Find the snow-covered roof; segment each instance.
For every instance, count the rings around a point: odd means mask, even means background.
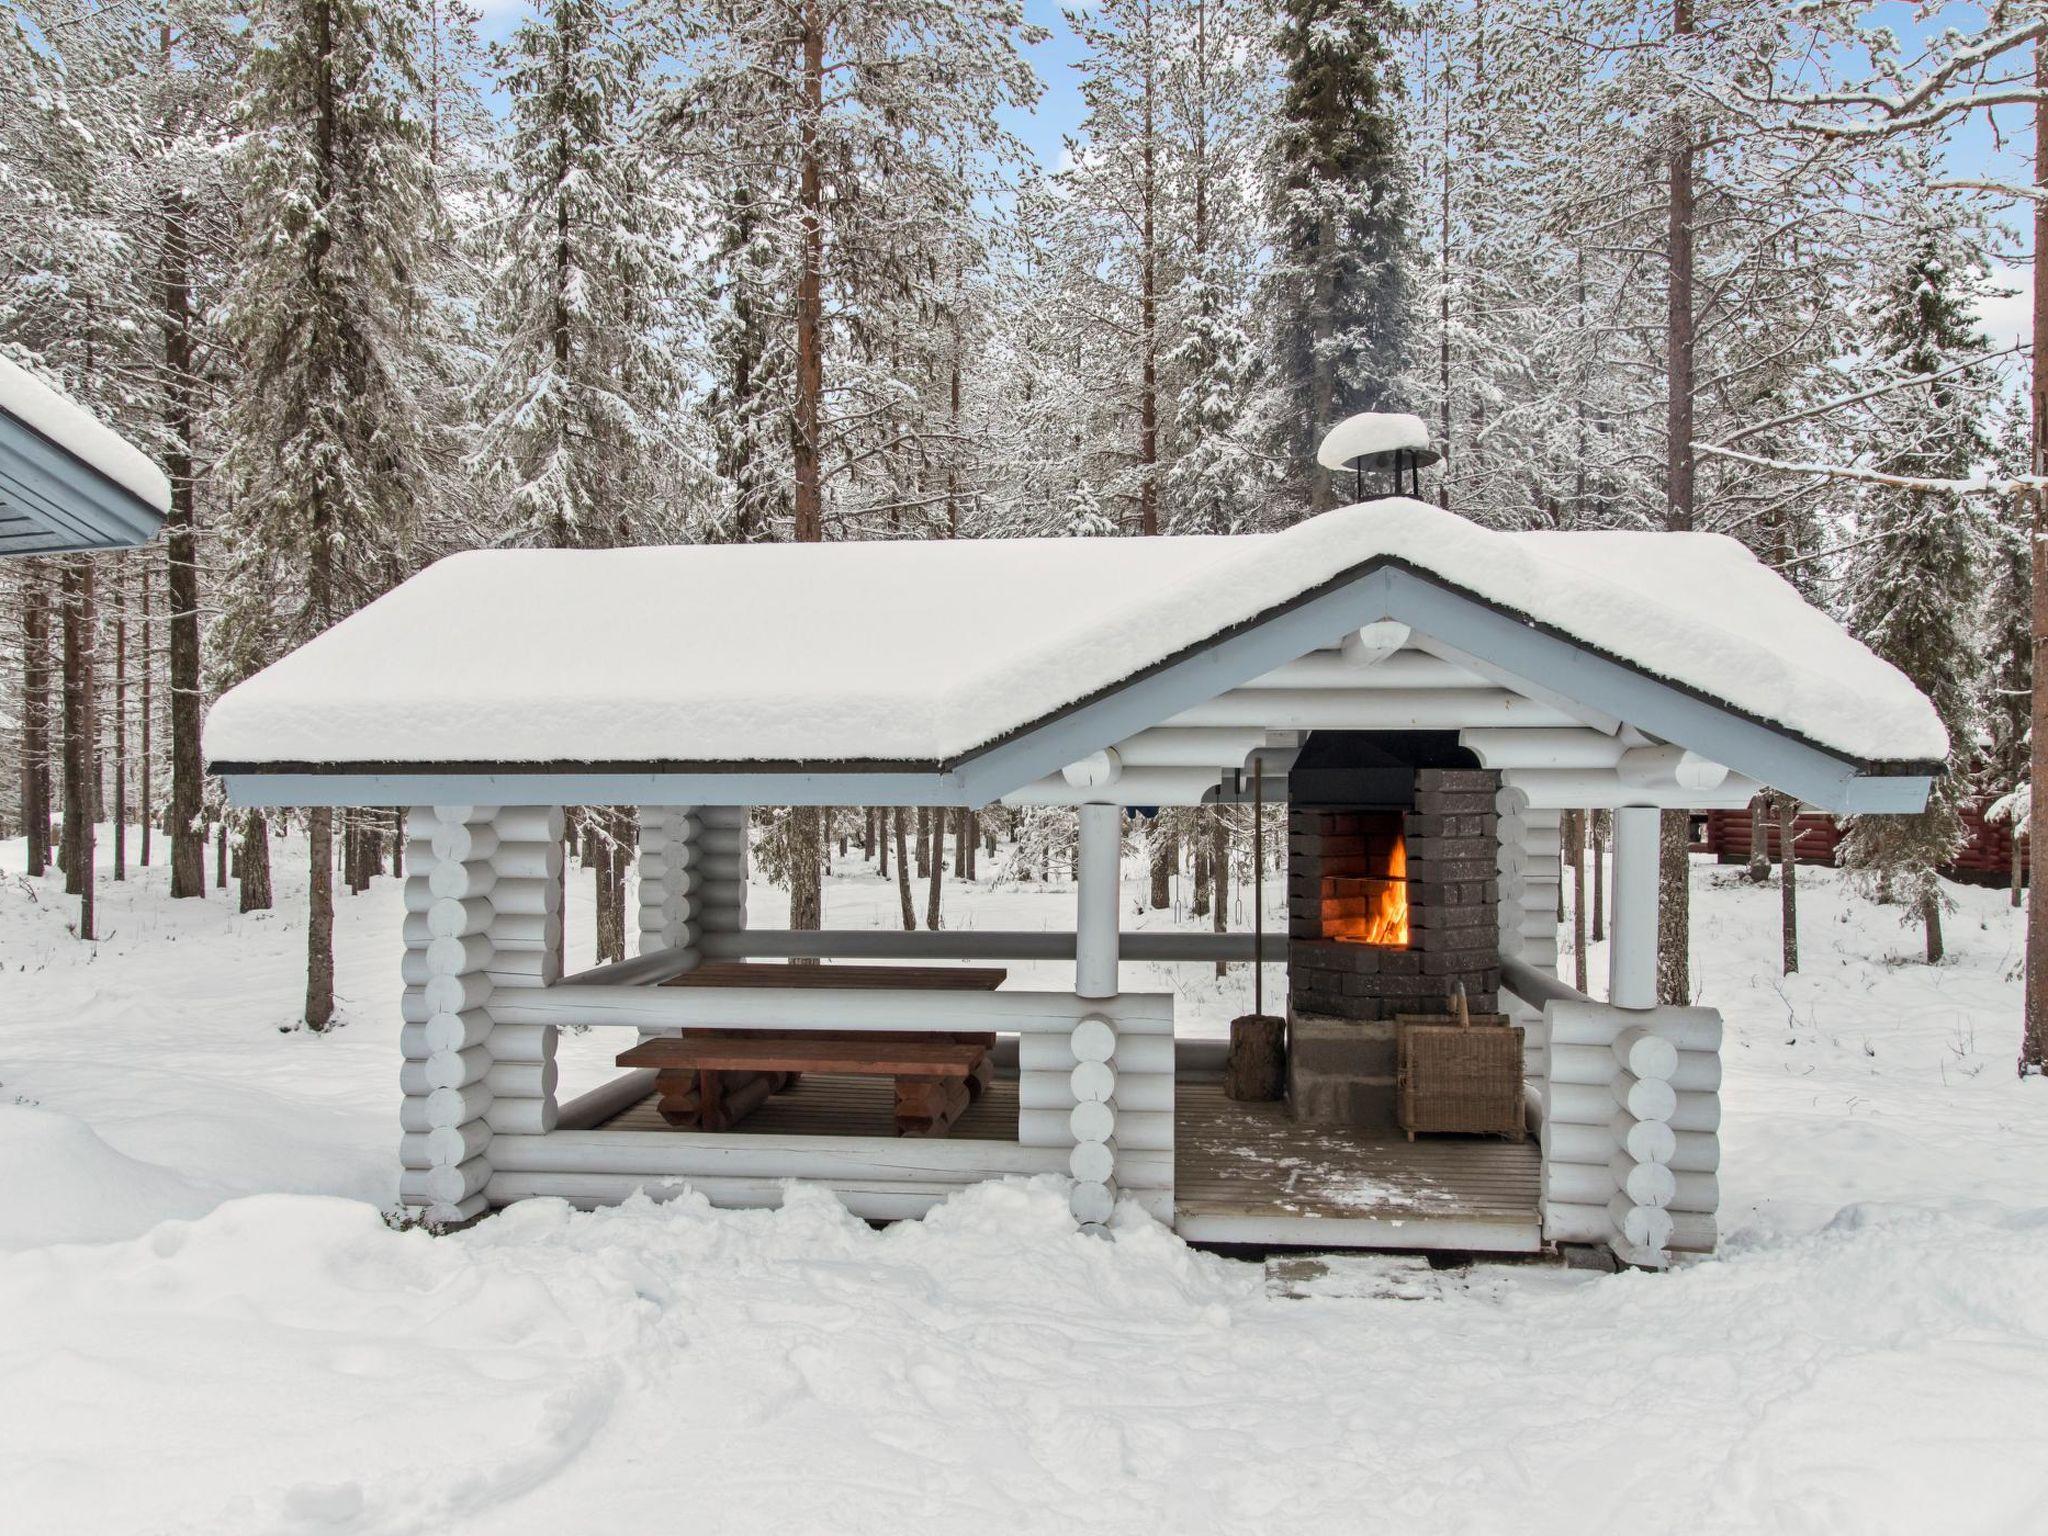
[[[1317,451],[1318,464],[1332,470],[1345,469],[1357,458],[1400,450],[1428,450],[1430,445],[1428,429],[1420,417],[1405,413],[1368,412],[1352,416],[1340,422],[1325,435]],[[1435,462],[1433,456],[1424,462]]]
[[[446,558],[221,697],[206,722],[206,752],[216,766],[451,764],[950,764],[1357,575],[1391,563],[1835,755],[1864,764],[1939,761],[1948,749],[1942,725],[1919,691],[1730,539],[1703,534],[1496,532],[1419,502],[1394,499],[1342,510],[1266,535],[665,547],[594,551],[483,551]]]
[[[170,485],[163,471],[147,456],[62,391],[41,381],[0,354],[0,408],[161,514],[170,510]]]

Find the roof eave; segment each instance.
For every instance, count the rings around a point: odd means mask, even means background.
[[[162,525],[164,513],[86,460],[79,458],[5,410],[0,410],[0,555],[35,555],[135,547],[150,542]]]

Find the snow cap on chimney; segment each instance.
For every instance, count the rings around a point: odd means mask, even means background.
[[[1352,470],[1358,501],[1402,495],[1404,474],[1408,481],[1407,494],[1420,496],[1419,469],[1438,463],[1442,456],[1430,446],[1428,430],[1421,418],[1409,413],[1367,412],[1348,417],[1327,432],[1317,450],[1318,464],[1332,471]],[[1365,490],[1367,472],[1391,471],[1391,488],[1369,497]]]

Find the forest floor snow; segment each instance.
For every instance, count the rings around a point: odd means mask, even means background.
[[[797,1189],[779,1212],[715,1212],[694,1197],[586,1214],[532,1201],[449,1238],[389,1229],[379,1214],[395,1195],[397,883],[339,902],[340,1030],[292,1030],[303,983],[303,874],[281,853],[277,911],[237,916],[225,899],[170,903],[161,867],[102,889],[102,941],[79,944],[58,881],[25,879],[18,842],[0,845],[0,1517],[8,1532],[363,1533],[1157,1531],[2000,1533],[2048,1530],[2048,1084],[2015,1082],[2021,927],[2001,893],[1956,887],[1947,963],[1916,964],[1918,935],[1823,871],[1802,872],[1803,972],[1778,976],[1777,892],[1696,867],[1693,948],[1700,997],[1728,1017],[1722,1253],[1658,1277],[1488,1263],[1428,1286],[1277,1297],[1259,1266],[1193,1250],[1131,1211],[1111,1244],[1076,1235],[1055,1181],[978,1186],[921,1221],[874,1231],[817,1190]],[[948,926],[1054,927],[1071,921],[1070,889],[948,885]],[[1212,1032],[1248,1002],[1247,974],[1144,966],[1126,984],[1174,988],[1184,1029]],[[833,924],[894,923],[894,886],[850,874],[827,892]],[[568,1043],[568,1093],[599,1079],[609,1045],[600,1030]],[[571,943],[588,958],[588,876],[571,900]],[[777,922],[778,893],[757,890],[758,921]]]

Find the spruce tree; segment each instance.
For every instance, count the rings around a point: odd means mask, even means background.
[[[1855,817],[1841,846],[1840,859],[1882,898],[1903,901],[1924,926],[1928,962],[1942,958],[1940,868],[1951,860],[1966,837],[1959,810],[1971,787],[1978,691],[1969,599],[1975,588],[1975,515],[1962,497],[1933,490],[1878,490],[1865,497],[1858,518],[1858,542],[1844,580],[1850,627],[1879,655],[1903,671],[1930,699],[1948,730],[1952,747],[1945,775],[1936,781],[1925,811],[1914,815]],[[1986,349],[1974,314],[1983,279],[1981,261],[1956,234],[1960,224],[1946,200],[1928,198],[1902,244],[1899,262],[1872,318],[1876,353],[1902,379],[1926,378]],[[1934,479],[1964,477],[1990,453],[1984,422],[1985,380],[1969,369],[1884,398],[1881,470]]]
[[[286,0],[260,17],[237,106],[245,128],[238,159],[245,219],[227,317],[244,372],[230,419],[229,465],[239,490],[227,544],[242,579],[230,583],[230,600],[259,604],[284,644],[302,644],[378,593],[399,574],[397,554],[410,531],[421,486],[433,483],[420,401],[428,386],[416,332],[441,217],[421,116],[414,49],[418,7],[361,0]],[[332,817],[322,807],[309,812],[311,862],[307,1026],[325,1029],[333,1012]]]
[[[1404,250],[1409,198],[1397,106],[1401,88],[1391,45],[1403,22],[1391,0],[1282,0],[1274,43],[1284,81],[1278,112],[1273,168],[1276,258],[1269,299],[1275,354],[1285,397],[1285,439],[1275,448],[1295,478],[1295,498],[1303,513],[1327,510],[1335,500],[1331,478],[1314,466],[1314,447],[1328,427],[1357,412],[1399,408],[1406,347]]]

